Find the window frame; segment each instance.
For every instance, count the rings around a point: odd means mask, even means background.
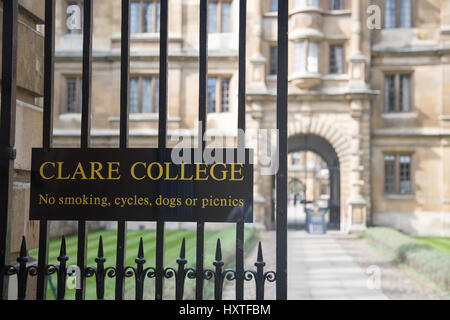
[[[294,73],[320,73],[320,56],[319,58],[320,50],[320,43],[319,41],[315,41],[308,39],[305,39],[295,42],[294,47]],[[317,67],[317,71],[311,71],[310,68],[310,49],[311,43],[314,43],[317,47],[316,63],[315,63]],[[304,70],[298,70],[298,60],[297,44],[300,44],[298,43],[303,43],[304,57]]]
[[[64,99],[62,103],[61,104],[61,114],[81,114],[82,110],[82,76],[79,74],[66,74],[62,77],[64,77],[64,83],[63,81],[64,91],[63,89],[64,94],[62,98]],[[75,104],[76,108],[75,112],[69,112],[68,95],[69,94],[68,87],[68,80],[70,79],[75,79]]]
[[[130,5],[133,3],[139,3],[139,31],[137,32],[132,32],[131,27],[131,22],[132,16],[130,13],[130,34],[147,33],[159,33],[160,31],[160,26],[158,17],[160,14],[160,12],[158,16],[158,6],[160,10],[160,0],[134,0],[130,1]],[[153,3],[152,18],[153,18],[151,31],[144,31],[144,18],[145,14],[144,9],[144,4],[146,3]]]
[[[215,111],[210,110],[209,99],[209,91],[208,89],[207,113],[211,114],[218,113],[227,113],[231,112],[231,102],[230,95],[232,76],[230,75],[210,75],[207,79],[216,79],[215,88]],[[223,85],[224,81],[228,81],[228,99],[227,97],[228,106],[225,106],[223,92]],[[209,84],[208,87],[209,90]]]
[[[330,10],[333,11],[343,10],[344,8],[344,0],[335,0],[330,0]],[[338,1],[339,5],[339,8],[335,9],[336,3]]]
[[[338,75],[345,74],[346,70],[345,61],[345,44],[343,43],[330,43],[329,46],[329,64],[329,74]],[[332,60],[331,57],[332,59],[333,48],[335,48],[336,47],[341,47],[342,49],[342,55],[340,61],[342,68],[341,72],[340,73],[338,69],[337,71],[337,63],[335,67],[336,68],[336,72],[333,72],[332,67],[332,63],[331,65]],[[335,53],[335,59],[333,60],[337,61],[336,57]]]
[[[209,5],[208,8],[208,33],[232,33],[232,0],[209,0],[208,4],[212,3],[216,3],[217,4],[216,21],[217,25],[216,26],[216,31],[212,32],[209,27],[210,26],[210,22]],[[227,31],[223,31],[223,22],[222,24],[223,17],[222,13],[223,9],[223,3],[229,3],[230,7],[230,14],[229,18],[230,22],[229,30]]]
[[[268,75],[271,76],[276,76],[278,73],[278,47],[275,43],[275,45],[270,45],[269,48],[269,70]]]
[[[269,12],[277,12],[278,10],[278,0],[270,0],[269,7]]]
[[[392,71],[388,72],[383,72],[383,86],[384,108],[383,113],[406,113],[413,112],[413,71]],[[388,77],[394,77],[394,108],[391,110],[390,104],[386,103],[388,99],[387,95],[388,93],[386,89],[386,82]],[[401,97],[404,96],[402,78],[405,77],[409,77],[409,102],[408,109],[404,110],[402,101]]]
[[[414,189],[413,170],[414,156],[413,152],[397,152],[399,151],[391,152],[383,152],[383,194],[388,196],[391,195],[409,196],[414,195]],[[409,157],[409,192],[401,192],[401,161],[400,161],[402,157]],[[393,166],[394,183],[393,187],[393,191],[388,190],[388,186],[386,183],[387,179],[386,164],[386,156],[394,157]]]
[[[414,26],[414,4],[412,0],[386,0],[385,3],[383,10],[384,10],[384,14],[383,18],[384,22],[383,24],[385,29],[390,29],[409,28],[413,28]],[[409,20],[410,23],[409,26],[402,26],[401,23],[403,21],[404,17],[402,14],[402,5],[403,1],[410,1],[410,5]],[[395,4],[395,8],[394,23],[392,26],[388,26],[387,23],[387,8],[389,4],[388,1],[393,1],[393,4]]]
[[[138,112],[131,112],[131,97],[129,98],[130,114],[153,114],[158,113],[159,109],[159,91],[158,93],[159,83],[157,87],[155,79],[159,81],[159,74],[131,74],[130,77],[130,91],[131,89],[131,79],[138,79]],[[151,103],[152,110],[149,112],[143,112],[143,79],[151,79],[151,95],[152,105]]]

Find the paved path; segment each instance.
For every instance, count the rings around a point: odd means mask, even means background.
[[[353,235],[348,235],[337,232],[330,232],[326,235],[311,235],[303,231],[289,230],[288,235],[288,300],[306,300],[317,299],[322,300],[333,299],[377,299],[414,299],[423,300],[444,298],[435,292],[425,283],[394,265],[390,260],[364,241]],[[276,270],[276,244],[274,231],[263,231],[261,235],[266,270]],[[380,270],[380,289],[369,289],[372,277],[365,272],[374,266]],[[257,245],[246,257],[245,269],[253,269],[257,254]],[[275,300],[275,283],[265,283],[265,300]],[[245,299],[255,299],[255,288],[253,282],[245,283]],[[224,291],[224,300],[234,300],[234,285],[228,285]]]
[[[298,300],[313,299],[325,300],[328,299],[343,299],[347,300],[358,299],[366,300],[367,299],[373,300],[388,299],[379,289],[370,289],[372,282],[368,275],[338,243],[333,237],[333,232],[326,235],[310,235],[303,231],[290,231],[288,235],[288,299]]]

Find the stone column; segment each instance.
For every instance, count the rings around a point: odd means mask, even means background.
[[[361,4],[360,0],[352,0],[352,8],[351,6],[352,14],[352,32],[350,44],[350,53],[348,61],[349,65],[350,80],[349,85],[349,89],[357,89],[359,90],[368,88],[365,77],[366,71],[367,60],[362,52],[361,45],[362,28],[361,15]]]
[[[350,196],[347,201],[348,207],[348,214],[347,219],[346,232],[358,232],[366,229],[367,211],[367,203],[363,196],[362,187],[364,183],[362,179],[362,171],[364,170],[361,159],[362,153],[361,128],[361,124],[363,112],[363,101],[359,100],[353,100],[351,103],[351,115],[355,123],[351,144],[351,187]]]
[[[441,1],[440,7],[441,11],[441,23],[440,27],[441,41],[447,42],[450,41],[450,2],[448,1]]]
[[[266,59],[262,53],[263,31],[263,14],[262,1],[258,0],[249,1],[249,6],[253,7],[253,15],[252,19],[249,19],[250,25],[248,26],[249,32],[247,37],[249,45],[248,45],[250,57],[249,59],[250,63],[249,85],[248,89],[254,91],[260,91],[265,92],[267,89],[265,82],[265,77]]]

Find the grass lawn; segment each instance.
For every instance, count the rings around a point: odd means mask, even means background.
[[[176,260],[179,256],[182,239],[186,238],[186,257],[188,261],[187,267],[195,267],[196,232],[184,230],[166,230],[165,235],[165,266],[177,267]],[[219,231],[205,231],[205,268],[213,268],[213,264],[217,239],[221,238],[223,258],[226,267],[234,267],[235,237],[235,226],[231,226]],[[126,253],[126,266],[132,266],[136,265],[134,261],[137,255],[140,238],[144,240],[144,254],[147,261],[144,267],[155,266],[155,250],[156,234],[155,230],[130,231],[127,232]],[[115,265],[116,249],[116,231],[112,230],[89,232],[88,239],[87,266],[97,266],[94,260],[97,256],[99,235],[103,236],[104,256],[106,260],[105,267]],[[71,236],[66,239],[68,261],[67,265],[76,264],[77,236]],[[49,247],[49,264],[58,264],[57,259],[59,253],[61,239],[51,240]],[[251,228],[246,228],[245,237],[245,245],[246,253],[254,245],[257,239],[257,233]],[[95,278],[88,278],[86,282],[86,300],[96,300]],[[164,295],[166,299],[175,299],[174,278],[165,280],[165,290]],[[105,299],[114,299],[115,279],[106,278],[105,285]],[[154,299],[154,279],[146,278],[144,299]],[[126,290],[125,295],[126,299],[134,299],[134,278],[126,278]],[[195,280],[186,279],[185,299],[194,298]],[[56,288],[56,275],[51,275],[47,295],[48,300],[54,300],[54,295],[52,287]],[[205,281],[205,289],[204,294],[206,299],[213,297],[213,281]],[[66,290],[66,300],[74,299],[75,290]],[[37,257],[37,249],[29,251],[30,256]]]
[[[423,243],[435,248],[435,249],[445,251],[445,252],[450,253],[450,238],[430,237],[421,237],[415,236],[411,238],[413,238]]]

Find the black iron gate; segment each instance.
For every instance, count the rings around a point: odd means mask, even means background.
[[[261,243],[259,247],[255,270],[244,270],[244,220],[236,223],[236,269],[223,269],[221,242],[217,241],[216,253],[213,270],[204,267],[204,246],[205,222],[197,222],[197,236],[195,268],[186,267],[185,241],[181,242],[180,257],[176,260],[178,268],[165,268],[164,257],[164,242],[165,224],[161,220],[156,223],[156,256],[155,267],[145,268],[144,245],[141,238],[135,266],[125,266],[125,243],[127,228],[126,221],[118,221],[116,265],[106,267],[102,240],[100,236],[96,266],[87,266],[87,221],[78,221],[77,265],[81,271],[81,287],[76,292],[76,300],[85,299],[85,278],[96,277],[97,299],[104,299],[105,277],[115,278],[115,300],[124,299],[124,279],[134,277],[136,285],[135,299],[139,300],[143,298],[145,278],[155,278],[155,300],[163,299],[164,279],[175,278],[176,299],[183,299],[185,279],[196,279],[196,300],[202,300],[204,281],[214,279],[215,299],[221,300],[224,280],[235,281],[236,300],[244,300],[244,281],[255,281],[257,299],[264,299],[264,283],[276,281],[276,298],[282,300],[287,298],[287,107],[288,15],[288,1],[279,1],[278,28],[278,75],[277,128],[279,132],[279,170],[276,177],[277,200],[276,211],[277,235],[276,273],[272,271],[265,271]],[[27,279],[37,276],[37,300],[46,300],[48,276],[54,273],[57,277],[57,299],[65,299],[65,287],[68,271],[65,238],[62,238],[58,265],[48,265],[49,237],[49,223],[45,220],[40,220],[38,263],[30,265],[24,237],[17,264],[9,265],[12,186],[15,151],[15,128],[18,6],[18,0],[3,0],[2,86],[1,99],[0,152],[0,300],[8,298],[8,282],[11,275],[18,275],[18,300],[26,299]],[[43,148],[48,150],[52,148],[55,39],[55,0],[45,0],[45,46],[43,126]],[[84,0],[82,78],[82,104],[81,149],[90,148],[90,121],[91,99],[93,0]],[[128,139],[130,57],[130,0],[122,0],[121,74],[120,109],[120,148],[127,149]],[[159,144],[160,148],[166,148],[167,126],[168,13],[168,0],[161,0],[160,31]],[[205,147],[202,137],[206,130],[207,119],[208,37],[207,23],[208,17],[208,0],[200,0],[200,6],[199,121],[202,125],[199,134],[199,146]],[[239,90],[238,129],[245,130],[246,42],[247,0],[239,0]],[[238,148],[245,148],[244,136],[238,136]]]

